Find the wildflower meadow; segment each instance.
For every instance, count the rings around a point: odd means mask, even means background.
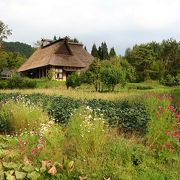
[[[0,149],[0,179],[77,179],[81,180],[90,179],[102,179],[106,180],[121,179],[180,179],[179,169],[180,161],[180,115],[179,108],[174,101],[174,97],[169,93],[146,93],[142,97],[135,100],[114,101],[97,99],[85,100],[79,100],[67,97],[57,96],[51,96],[39,94],[0,94]]]

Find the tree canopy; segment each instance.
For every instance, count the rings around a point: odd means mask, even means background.
[[[4,24],[0,19],[0,45],[5,38],[6,40],[8,36],[12,34],[11,31],[6,24]]]
[[[125,53],[125,57],[131,65],[135,67],[136,69],[137,74],[138,78],[138,81],[143,81],[150,78],[157,80],[155,79],[161,80],[168,74],[174,77],[176,77],[180,72],[180,43],[173,39],[169,39],[167,40],[163,40],[163,41],[159,43],[155,42],[147,43],[145,44],[135,45],[132,49],[128,48]]]
[[[114,47],[110,49],[110,52],[109,52],[106,42],[102,42],[100,46],[97,48],[96,44],[94,43],[92,47],[91,54],[93,57],[98,58],[101,60],[109,60],[111,58],[116,56],[116,53]]]

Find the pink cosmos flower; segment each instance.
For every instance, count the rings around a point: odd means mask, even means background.
[[[169,135],[172,133],[168,130],[166,130],[166,134]]]
[[[176,118],[179,119],[180,118],[180,114],[177,112],[176,114]]]
[[[31,149],[30,152],[31,156],[32,155],[36,154],[36,150],[35,149]]]
[[[169,142],[167,144],[169,150],[171,147],[171,143]]]
[[[169,104],[168,109],[172,111],[173,109],[174,111],[174,108],[171,104],[170,106]]]

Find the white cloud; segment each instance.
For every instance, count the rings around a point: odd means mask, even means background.
[[[77,36],[81,41],[85,40],[88,44],[102,40],[106,40],[110,43],[114,42],[116,44],[124,42],[124,44],[130,45],[135,42],[140,42],[146,40],[154,40],[164,38],[168,38],[171,34],[171,37],[180,38],[180,34],[178,30],[180,29],[180,13],[179,15],[180,4],[180,0],[50,0],[0,0],[0,7],[1,19],[13,29],[13,34],[10,40],[15,40],[24,41],[30,43],[34,42],[42,37],[52,37],[54,34],[63,36],[66,35]]]

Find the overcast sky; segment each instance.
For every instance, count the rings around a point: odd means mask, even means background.
[[[73,37],[75,37],[84,43],[88,48],[90,50],[94,41],[98,46],[101,41],[106,41],[109,47],[114,46],[118,54],[123,54],[127,47],[132,47],[134,44],[139,43],[153,41],[160,41],[163,39],[174,38],[180,41],[180,0],[0,0],[0,19],[6,24],[8,24],[13,34],[9,37],[8,41],[18,41],[27,43],[33,45],[33,43],[42,38],[52,38],[54,35],[63,37],[67,35]]]

